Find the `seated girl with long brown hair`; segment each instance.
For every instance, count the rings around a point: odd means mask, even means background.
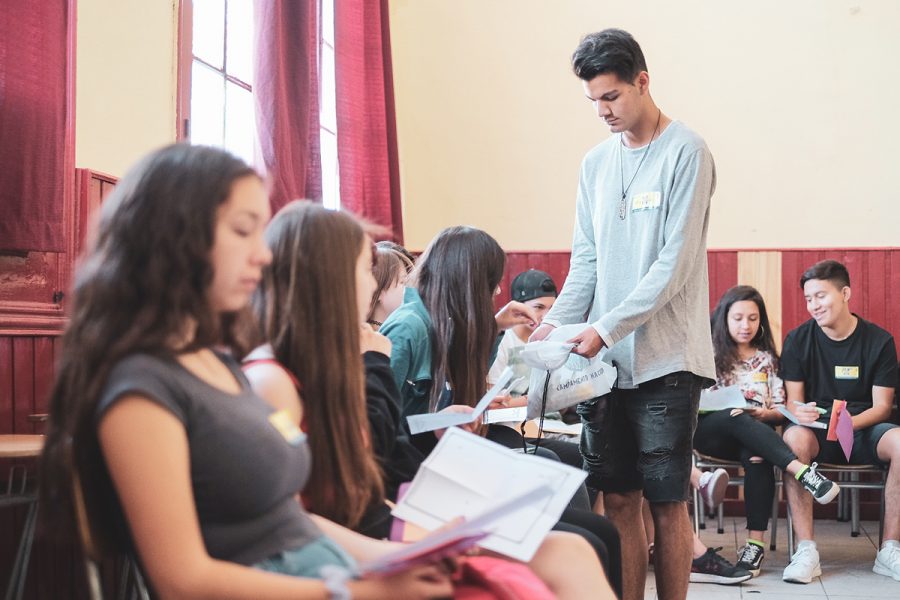
[[[310,203],[295,203],[280,210],[267,229],[266,238],[273,253],[273,262],[266,272],[253,304],[267,344],[248,355],[247,373],[255,389],[273,404],[291,410],[305,426],[315,460],[309,490],[304,499],[311,511],[323,514],[351,527],[359,527],[373,504],[383,504],[383,486],[379,462],[390,480],[392,468],[410,468],[423,459],[410,452],[406,467],[395,464],[393,431],[399,430],[398,391],[367,399],[363,364],[383,366],[384,379],[393,384],[389,368],[390,342],[365,323],[375,283],[372,273],[372,241],[359,221],[347,213],[331,211]],[[528,565],[561,598],[583,598],[585,590],[593,590],[597,597],[613,597],[597,559],[587,543],[575,535],[551,532]],[[367,413],[367,402],[380,408]]]
[[[238,365],[223,349],[232,343],[235,314],[245,307],[272,255],[262,236],[271,211],[261,178],[240,160],[218,149],[176,144],[149,155],[121,180],[102,208],[98,233],[77,272],[70,323],[65,334],[51,400],[49,430],[41,466],[41,498],[48,515],[71,533],[82,505],[99,548],[115,554],[134,548],[157,595],[163,598],[383,598],[395,595],[422,598],[447,597],[452,591],[448,574],[434,566],[418,567],[388,578],[352,580],[353,561],[381,556],[395,546],[369,539],[306,512],[296,500],[311,470],[307,439],[288,418],[254,394]],[[83,490],[83,504],[75,499],[74,489]]]

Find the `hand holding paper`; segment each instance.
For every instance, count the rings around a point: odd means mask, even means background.
[[[494,385],[480,400],[471,413],[432,413],[408,416],[407,421],[411,435],[475,422],[489,406],[493,400],[512,379],[513,371],[508,366]]]
[[[823,429],[827,429],[827,425],[824,423],[816,421],[808,422],[801,422],[795,414],[790,411],[783,405],[779,405],[774,408],[794,424],[806,426],[812,428]]]

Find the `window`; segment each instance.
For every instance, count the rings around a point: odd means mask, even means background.
[[[192,143],[222,146],[253,165],[256,141],[254,106],[252,93],[253,71],[252,49],[253,39],[253,3],[249,0],[193,0],[191,20],[190,118],[183,133]]]
[[[186,139],[193,143],[224,147],[251,164],[257,164],[257,137],[253,93],[253,0],[182,0],[180,27],[180,62],[179,139]],[[335,209],[340,208],[335,90],[334,45],[334,0],[319,0],[320,33],[319,38],[320,154],[322,169],[323,205]]]
[[[340,191],[338,166],[335,79],[334,22],[334,0],[321,0],[320,9],[321,28],[320,41],[320,148],[322,171],[322,182],[323,204],[326,208],[340,209]]]

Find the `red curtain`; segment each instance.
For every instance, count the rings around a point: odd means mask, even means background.
[[[335,0],[335,50],[337,130],[341,204],[348,209],[392,230],[396,241],[402,243],[403,238],[398,159],[387,0]]]
[[[318,2],[311,0],[255,0],[255,70],[254,93],[257,111],[256,119],[263,163],[271,185],[271,200],[273,212],[291,200],[304,198],[321,201],[321,172],[319,118],[318,19]]]
[[[68,8],[66,0],[54,0],[43,2],[3,2],[0,6],[0,250],[25,251],[65,251],[64,207],[66,107],[67,33]]]

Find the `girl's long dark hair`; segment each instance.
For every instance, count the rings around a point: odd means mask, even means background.
[[[366,408],[364,369],[360,348],[360,319],[356,288],[356,264],[366,238],[362,223],[349,214],[330,210],[308,202],[294,202],[281,209],[266,229],[266,240],[274,256],[252,301],[263,339],[271,343],[276,360],[295,375],[300,383],[304,409],[303,413],[312,455],[312,472],[303,494],[312,511],[349,527],[357,526],[369,505],[383,500],[382,475],[371,446],[365,442],[370,431]]]
[[[432,351],[432,385],[429,410],[435,410],[443,392],[443,383],[448,381],[452,390],[454,403],[474,406],[485,391],[491,348],[498,332],[494,317],[493,295],[502,278],[506,257],[498,243],[486,232],[471,227],[458,226],[445,229],[432,241],[418,261],[412,277],[433,323],[434,331]]]
[[[727,319],[731,306],[737,302],[744,301],[752,301],[757,305],[760,317],[759,321],[760,327],[756,335],[751,341],[751,345],[757,349],[765,351],[771,354],[774,360],[776,370],[778,366],[778,355],[774,342],[764,301],[760,293],[752,286],[740,285],[731,288],[725,292],[714,309],[711,318],[711,327],[717,375],[720,378],[731,372],[739,359],[736,345],[729,332]]]
[[[168,355],[232,341],[232,315],[221,316],[212,310],[205,294],[214,274],[208,258],[213,244],[217,210],[228,198],[236,180],[257,174],[241,160],[219,149],[178,144],[164,148],[147,156],[124,176],[102,206],[97,234],[77,269],[73,287],[70,320],[63,337],[51,396],[48,430],[40,466],[40,500],[50,529],[73,534],[76,521],[73,493],[74,480],[79,479],[98,554],[129,547],[128,530],[99,445],[95,420],[98,400],[112,366],[133,353]],[[188,324],[195,326],[193,339],[182,342]]]

